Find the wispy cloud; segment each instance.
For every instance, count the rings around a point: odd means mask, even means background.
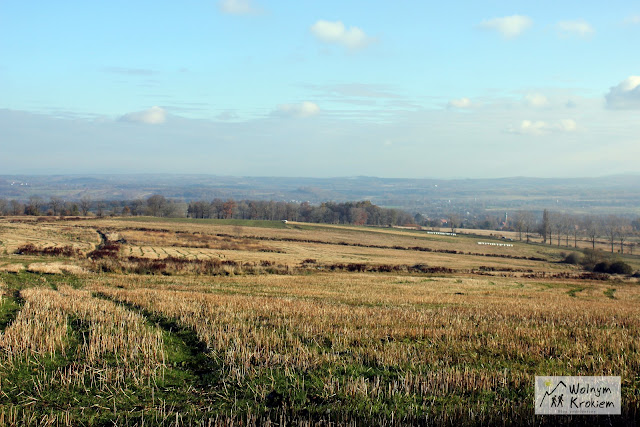
[[[142,76],[150,76],[156,74],[156,71],[149,69],[136,68],[116,67],[104,67],[102,70],[109,73],[125,75]]]
[[[259,9],[254,6],[250,0],[220,0],[218,4],[219,9],[224,13],[230,14],[241,15],[254,14],[259,12]]]
[[[511,16],[503,17],[486,20],[480,23],[478,27],[482,29],[497,31],[506,39],[511,39],[519,36],[533,25],[533,21],[529,17],[521,15],[513,15]]]
[[[312,89],[324,95],[328,95],[332,97],[361,98],[395,99],[402,98],[402,96],[394,92],[394,88],[388,85],[376,84],[352,83],[346,83],[342,84],[327,84],[323,85],[317,84],[308,84],[303,86]]]
[[[549,105],[549,102],[546,96],[538,93],[530,93],[532,94],[527,94],[524,99],[526,104],[529,106],[536,108],[540,108]]]
[[[588,37],[595,33],[594,29],[589,23],[582,19],[574,20],[561,21],[556,24],[556,29],[561,37],[568,37],[575,36],[579,37],[584,38]]]
[[[161,124],[165,122],[167,117],[166,110],[158,106],[154,106],[146,110],[136,112],[128,113],[120,117],[120,121],[135,123],[152,124]]]
[[[309,101],[305,101],[298,104],[283,104],[279,105],[272,113],[272,115],[287,117],[304,118],[314,116],[320,113],[320,108],[316,103]]]
[[[340,21],[331,22],[323,20],[319,20],[311,26],[311,32],[322,42],[342,45],[353,50],[365,47],[374,41],[374,39],[366,35],[364,31],[358,27],[353,26],[348,28]]]
[[[640,76],[630,76],[616,86],[610,88],[610,90],[605,97],[607,107],[611,109],[640,109]]]
[[[640,25],[640,15],[635,15],[627,17],[624,21],[624,23],[628,25]]]
[[[451,100],[448,104],[449,107],[458,108],[460,109],[469,108],[472,106],[472,102],[469,98],[463,97],[464,98],[455,99]]]
[[[578,127],[576,122],[572,119],[565,119],[555,122],[554,122],[523,120],[517,128],[513,128],[508,131],[512,133],[527,135],[542,135],[554,132],[571,132],[576,131]]]

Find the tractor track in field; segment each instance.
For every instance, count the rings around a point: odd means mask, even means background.
[[[13,303],[8,307],[0,312],[0,332],[4,331],[8,327],[14,322],[18,314],[24,305],[25,302],[19,290],[14,290],[8,295],[4,295]]]
[[[179,369],[193,375],[196,388],[203,393],[215,386],[220,380],[221,367],[214,359],[208,356],[211,352],[207,345],[198,337],[196,332],[191,328],[180,324],[178,320],[148,310],[138,305],[118,299],[100,292],[93,292],[93,296],[100,299],[111,301],[144,317],[150,325],[155,325],[176,340],[175,344],[178,348],[178,352],[185,355],[184,360],[178,360],[173,368]]]

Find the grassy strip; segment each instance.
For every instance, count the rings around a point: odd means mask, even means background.
[[[573,287],[567,292],[570,297],[574,297],[575,298],[577,297],[577,293],[582,291],[585,290],[585,287],[581,287],[579,286],[577,287]]]
[[[12,290],[9,295],[4,295],[0,304],[0,332],[3,331],[13,322],[24,303],[19,290]]]
[[[8,289],[12,291],[25,289],[31,287],[48,286],[56,290],[58,285],[65,284],[77,289],[83,286],[80,277],[73,274],[42,274],[25,271],[21,271],[17,273],[12,273],[0,272],[0,280],[4,281]]]

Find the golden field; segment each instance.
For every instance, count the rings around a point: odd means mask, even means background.
[[[537,417],[533,415],[533,386],[535,375],[621,375],[623,415],[619,418],[600,417],[597,422],[635,421],[640,415],[640,287],[635,277],[585,275],[576,266],[560,263],[567,248],[510,242],[514,247],[478,245],[478,241],[503,243],[488,236],[439,236],[419,231],[324,225],[151,219],[147,218],[17,221],[0,218],[0,286],[3,290],[0,344],[0,424],[63,425],[186,425],[341,424],[502,425],[593,424],[594,417]],[[45,253],[15,254],[28,242],[37,248],[74,247],[71,257]],[[638,270],[638,259],[629,255],[623,259]]]

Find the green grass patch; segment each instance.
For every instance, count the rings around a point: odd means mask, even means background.
[[[0,272],[0,277],[4,282],[9,290],[20,290],[31,287],[48,286],[54,289],[57,289],[58,285],[65,284],[77,289],[83,286],[81,279],[75,275],[66,273],[62,274],[46,274],[34,273],[26,271],[21,271],[17,273]]]
[[[0,332],[5,330],[7,326],[11,324],[17,315],[21,308],[24,303],[22,299],[18,290],[14,290],[8,295],[4,295],[0,304]]]
[[[615,288],[608,288],[604,293],[605,296],[611,299],[616,299],[615,295],[614,294],[616,290]]]
[[[582,291],[587,288],[584,287],[576,286],[577,287],[573,287],[566,293],[571,297],[577,297],[577,293]]]

